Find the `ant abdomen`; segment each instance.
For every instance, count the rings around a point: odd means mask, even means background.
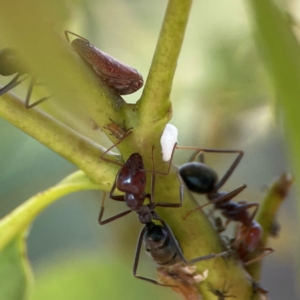
[[[182,165],[179,169],[179,173],[184,182],[189,190],[201,194],[205,194],[210,193],[213,191],[218,180],[218,176],[216,172],[211,168],[204,163],[196,162],[190,162]]]
[[[150,255],[157,264],[162,265],[174,264],[177,257],[176,249],[172,243],[167,232],[163,226],[154,224],[155,223],[151,222],[146,224],[147,230],[144,236],[144,242],[147,254]]]

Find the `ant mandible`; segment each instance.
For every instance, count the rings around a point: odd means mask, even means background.
[[[93,70],[110,88],[116,92],[121,95],[125,95],[133,93],[140,89],[143,85],[143,79],[140,73],[135,69],[119,61],[108,54],[102,51],[96,47],[83,37],[70,31],[65,30],[65,35],[68,42],[70,43],[69,34],[78,37],[71,42],[71,44],[75,50]]]
[[[7,85],[0,89],[0,96],[4,94],[20,84],[24,80],[18,80],[21,76],[27,73],[26,68],[22,64],[20,60],[18,52],[16,50],[9,48],[5,48],[0,51],[0,74],[3,76],[9,76],[15,74],[16,75]],[[44,97],[40,99],[32,104],[29,104],[33,88],[36,83],[35,78],[31,76],[31,78],[28,89],[25,101],[25,109],[29,109],[43,102],[50,97]]]

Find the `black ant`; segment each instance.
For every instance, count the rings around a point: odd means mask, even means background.
[[[161,218],[157,218],[157,214],[153,211],[153,219],[160,221],[162,225],[158,225],[152,222],[146,223],[139,236],[136,251],[134,262],[133,274],[136,278],[148,281],[159,285],[163,285],[152,279],[142,276],[136,275],[142,243],[144,241],[146,251],[152,258],[155,262],[161,266],[166,267],[173,266],[179,262],[183,262],[186,264],[190,264],[209,259],[226,255],[228,253],[227,251],[216,254],[211,254],[203,256],[187,261],[182,252],[174,235],[169,227]]]
[[[206,195],[210,202],[208,203],[217,203],[229,201],[244,189],[246,188],[246,185],[242,185],[242,186],[229,193],[219,192],[219,189],[223,186],[234,171],[237,166],[241,160],[244,154],[244,152],[240,150],[207,149],[203,148],[176,146],[177,149],[197,150],[192,156],[189,161],[178,168],[178,171],[180,176],[189,190],[196,193]],[[219,181],[218,176],[216,172],[210,167],[204,163],[204,153],[236,153],[238,154],[236,158],[223,176]],[[200,158],[200,162],[193,161],[198,155]],[[195,210],[191,210],[184,218],[185,218]],[[195,208],[196,210],[201,209],[203,206]]]
[[[262,235],[262,228],[254,219],[259,207],[259,203],[234,202],[230,200],[244,189],[247,185],[244,185],[228,193],[218,191],[222,187],[235,169],[243,156],[243,151],[237,150],[224,150],[208,149],[189,147],[180,147],[176,146],[176,148],[183,149],[192,149],[197,150],[193,155],[188,163],[183,165],[178,168],[179,174],[182,179],[189,190],[201,194],[205,194],[210,201],[203,205],[198,207],[187,214],[184,219],[188,217],[191,213],[204,207],[210,204],[214,204],[215,209],[221,210],[222,215],[227,219],[225,229],[230,221],[236,221],[242,223],[238,231],[238,235],[233,245],[243,263],[247,265],[262,258],[262,257],[274,251],[270,248],[263,248],[262,251],[268,251],[257,257],[248,261],[247,260],[247,256],[253,251],[259,247]],[[224,153],[238,153],[237,157],[222,178],[218,181],[217,173],[211,168],[204,163],[203,152]],[[200,154],[201,163],[192,161]],[[250,214],[248,210],[254,207],[254,211]]]
[[[140,89],[143,85],[143,79],[140,73],[135,69],[119,61],[108,54],[102,51],[89,42],[88,40],[79,35],[65,29],[65,35],[68,42],[70,43],[69,34],[78,37],[71,42],[71,44],[75,50],[93,70],[97,75],[100,79],[104,80],[109,87],[120,95],[125,95],[133,93]]]
[[[0,74],[3,76],[9,76],[15,74],[17,75],[4,87],[0,89],[0,96],[4,94],[20,84],[24,80],[18,80],[21,76],[27,73],[26,69],[21,62],[17,51],[13,49],[9,48],[5,48],[0,51]],[[50,97],[44,97],[40,99],[32,104],[29,104],[30,99],[34,85],[36,85],[35,78],[31,77],[25,101],[25,109],[29,109],[43,102]]]
[[[218,300],[225,300],[225,298],[236,298],[236,296],[230,295],[227,294],[232,286],[229,286],[226,291],[225,287],[226,283],[225,281],[222,290],[215,289],[211,283],[207,283],[208,287],[208,290],[214,294],[214,295],[218,297]]]
[[[110,198],[117,201],[125,201],[129,209],[105,220],[102,220],[104,209],[103,203],[99,215],[99,224],[103,225],[115,220],[128,214],[133,211],[137,213],[140,222],[145,225],[140,234],[138,239],[133,269],[133,275],[137,278],[156,284],[163,285],[154,280],[143,276],[136,275],[137,271],[141,247],[143,240],[146,246],[146,250],[158,264],[162,265],[175,264],[179,259],[186,263],[193,263],[207,259],[225,255],[227,252],[199,257],[191,260],[186,260],[171,229],[164,220],[162,220],[154,210],[157,206],[164,207],[182,207],[182,196],[179,203],[155,203],[154,199],[155,173],[153,156],[154,148],[152,146],[152,175],[151,194],[145,194],[146,182],[146,172],[141,155],[137,153],[132,154],[121,168],[118,173],[110,193]],[[112,195],[116,188],[126,194],[123,195]],[[151,203],[145,205],[144,202],[147,197]],[[153,220],[159,221],[162,225],[155,224]]]

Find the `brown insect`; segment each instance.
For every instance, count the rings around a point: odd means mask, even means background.
[[[116,137],[117,139],[121,139],[126,136],[128,132],[133,129],[133,127],[127,128],[126,129],[125,122],[124,120],[122,126],[119,125],[114,121],[110,118],[109,118],[112,123],[106,124],[108,125],[103,126],[103,128],[108,130],[112,133],[109,135],[112,135]]]
[[[97,48],[86,39],[81,36],[74,33],[70,31],[66,30],[65,33],[66,39],[70,42],[68,34],[71,34],[78,37],[71,42],[71,44],[77,53],[83,58],[102,80],[104,80],[109,87],[121,95],[125,95],[133,93],[140,89],[143,85],[143,79],[140,73],[135,69],[117,60],[111,56]]]

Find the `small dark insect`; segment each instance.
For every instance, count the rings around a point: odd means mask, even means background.
[[[270,236],[273,237],[278,237],[279,235],[279,231],[280,233],[281,226],[278,220],[275,219],[275,221],[274,219],[270,227]]]
[[[110,121],[113,123],[110,123],[103,127],[104,128],[110,131],[112,135],[118,139],[121,139],[125,137],[128,133],[129,132],[133,129],[133,127],[127,128],[126,129],[125,122],[124,120],[122,126],[119,125],[114,121],[110,118]]]
[[[0,74],[4,76],[8,76],[16,74],[15,76],[7,85],[0,89],[0,96],[6,93],[12,89],[20,84],[24,80],[19,80],[21,76],[27,73],[27,71],[20,60],[18,52],[16,50],[9,48],[5,48],[0,51]],[[32,104],[29,104],[30,99],[34,85],[38,85],[37,84],[34,77],[32,75],[30,82],[25,101],[25,108],[29,109],[43,102],[50,97],[44,97],[40,99]]]
[[[224,282],[224,286],[223,286],[222,290],[215,289],[211,283],[207,283],[208,289],[211,292],[218,297],[218,300],[225,300],[225,298],[236,298],[236,296],[230,295],[227,294],[232,286],[229,286],[227,289],[225,288],[226,282]]]
[[[70,43],[69,34],[79,37],[70,42],[75,50],[88,64],[99,77],[112,89],[121,95],[125,95],[133,93],[140,89],[143,85],[143,79],[140,73],[135,69],[117,60],[111,56],[97,48],[86,39],[81,36],[74,33],[70,31],[66,30],[65,33],[66,38]]]

